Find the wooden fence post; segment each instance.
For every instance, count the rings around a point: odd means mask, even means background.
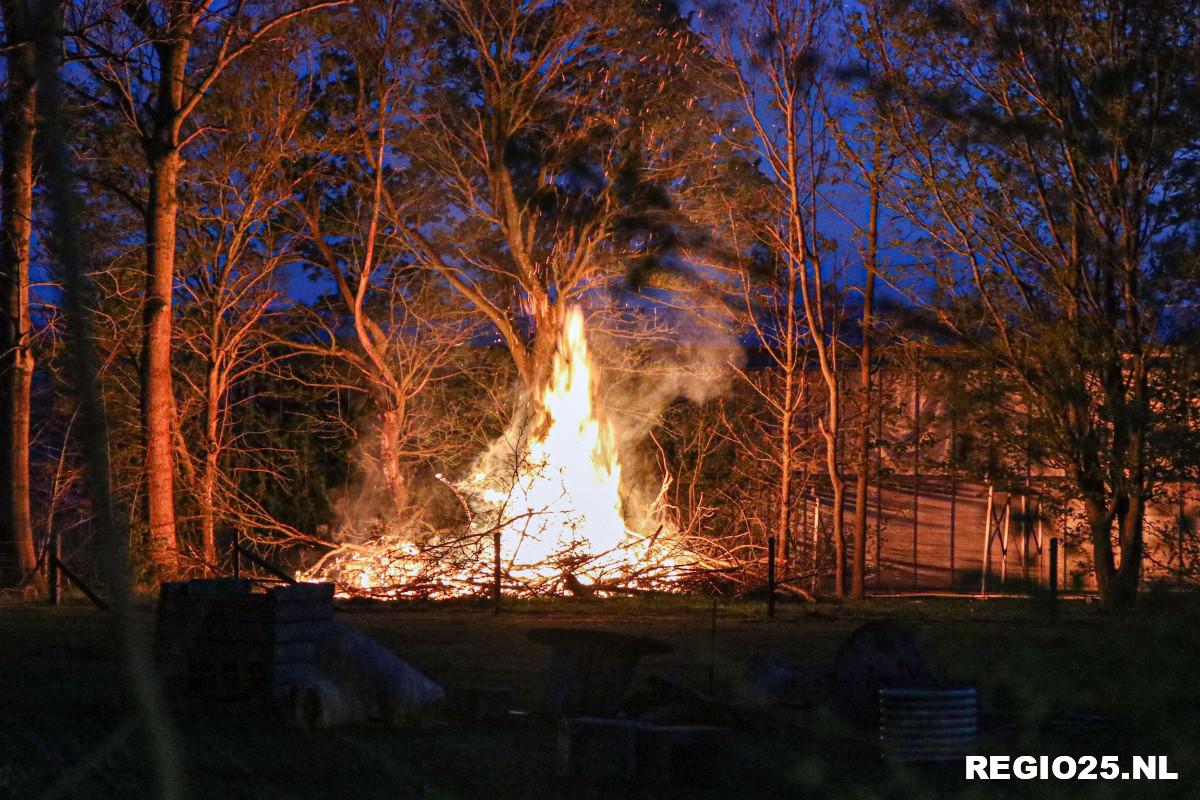
[[[501,560],[501,532],[497,529],[493,534],[494,563],[493,566],[493,613],[499,614],[501,610],[502,599]]]
[[[768,573],[767,580],[768,602],[768,618],[774,618],[775,614],[775,587],[776,573],[775,569],[776,549],[776,536],[770,536],[768,540]]]
[[[51,536],[46,557],[48,584],[48,597],[50,605],[57,606],[61,603],[61,576],[59,568],[60,548],[59,534],[56,530]]]

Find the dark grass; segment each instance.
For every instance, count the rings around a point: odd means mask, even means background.
[[[715,649],[710,645],[710,601],[682,598],[512,602],[499,617],[471,603],[411,606],[343,605],[338,614],[371,634],[443,684],[512,687],[518,707],[535,707],[548,654],[525,635],[539,626],[595,626],[649,635],[674,645],[673,654],[645,659],[643,674],[655,672],[707,691],[711,664],[716,694],[733,697],[746,687],[748,659],[768,653],[793,664],[828,665],[844,636],[867,619],[897,618],[919,623],[948,680],[977,685],[990,720],[1004,724],[981,740],[982,754],[1167,755],[1180,780],[1173,782],[1010,782],[991,786],[963,781],[961,763],[942,768],[901,769],[880,761],[871,735],[850,729],[820,700],[746,732],[735,732],[720,784],[659,792],[616,786],[579,786],[554,777],[554,729],[536,721],[474,726],[433,721],[403,730],[375,724],[304,733],[283,724],[271,711],[247,703],[173,709],[176,740],[185,765],[188,797],[218,799],[446,798],[775,797],[851,798],[938,797],[1200,797],[1200,603],[1195,597],[1167,597],[1130,614],[1112,615],[1082,603],[1062,603],[1057,618],[1034,600],[875,599],[862,603],[781,606],[777,620],[767,622],[762,603],[720,604]],[[22,603],[0,608],[0,797],[37,798],[58,787],[60,798],[152,798],[144,747],[124,693],[104,614],[84,606],[52,608]],[[1046,731],[1043,724],[1067,711],[1107,715],[1113,723],[1088,734]],[[149,602],[137,612],[151,626],[153,609]]]

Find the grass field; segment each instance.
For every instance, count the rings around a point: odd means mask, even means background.
[[[809,797],[813,798],[1134,797],[1200,797],[1200,605],[1195,598],[1164,598],[1133,614],[1113,616],[1081,603],[1063,603],[1056,619],[1030,600],[875,599],[862,604],[783,605],[776,620],[766,621],[761,603],[721,604],[715,640],[710,636],[711,606],[703,600],[657,599],[512,603],[501,616],[467,605],[370,607],[345,605],[338,611],[444,685],[511,686],[519,707],[536,707],[548,653],[526,636],[538,626],[592,626],[645,634],[674,645],[673,654],[645,659],[642,674],[657,673],[705,690],[713,667],[716,693],[735,699],[746,687],[749,660],[767,654],[797,665],[828,665],[845,636],[868,619],[897,618],[920,624],[946,678],[978,686],[985,712],[1010,723],[982,737],[981,754],[1167,755],[1180,780],[1158,783],[1015,781],[991,785],[963,780],[963,765],[908,770],[881,762],[871,735],[843,725],[821,700],[785,712],[762,712],[762,724],[733,732],[721,783],[684,792],[581,785],[554,776],[554,728],[540,722],[470,725],[431,720],[408,730],[373,724],[307,732],[288,727],[268,711],[243,704],[174,711],[174,739],[186,769],[187,797],[315,800],[393,798]],[[143,739],[126,700],[105,614],[84,606],[50,607],[17,603],[0,609],[0,797],[152,798]],[[1099,732],[1046,731],[1044,723],[1071,711],[1110,717]],[[154,608],[148,602],[137,614],[150,627]]]

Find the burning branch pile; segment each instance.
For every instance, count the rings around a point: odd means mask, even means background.
[[[669,521],[660,498],[631,516],[621,490],[621,465],[613,427],[597,403],[596,377],[591,365],[581,310],[570,308],[555,354],[551,377],[539,401],[476,464],[468,478],[450,486],[467,511],[468,529],[461,534],[416,540],[404,530],[361,544],[345,544],[327,554],[302,578],[335,582],[343,594],[384,598],[444,598],[487,593],[499,579],[502,591],[513,595],[600,594],[624,591],[682,591],[702,576],[723,568],[722,558],[701,554],[712,544],[695,536],[681,536]],[[636,531],[629,523],[632,516],[646,522],[653,532]]]

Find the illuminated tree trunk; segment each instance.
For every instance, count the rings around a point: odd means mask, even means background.
[[[519,371],[536,407],[540,408],[541,402],[552,375],[554,356],[559,344],[565,322],[565,303],[551,304],[544,300],[535,300],[530,303],[534,328],[532,341],[526,350],[525,367]],[[517,359],[516,363],[520,364],[523,359]]]
[[[1118,533],[1121,546],[1121,560],[1115,578],[1115,584],[1106,599],[1111,607],[1130,607],[1135,603],[1140,586],[1144,552],[1144,536],[1145,498],[1138,492],[1126,500],[1124,511],[1118,519]]]
[[[173,578],[178,571],[178,550],[174,512],[173,389],[171,368],[172,306],[176,248],[177,185],[182,162],[179,139],[188,56],[196,18],[187,15],[172,19],[166,36],[155,43],[159,64],[155,101],[144,145],[149,173],[149,192],[146,217],[147,272],[143,302],[142,385],[141,410],[145,451],[146,501],[150,558],[160,579]]]
[[[856,471],[855,506],[853,528],[853,557],[850,594],[856,598],[865,598],[865,557],[867,538],[867,498],[869,486],[870,425],[872,404],[871,377],[873,306],[877,269],[879,202],[879,189],[873,182],[871,193],[867,234],[868,239],[865,266],[867,272],[863,288],[863,304],[861,320],[860,376],[861,408],[862,418],[859,430],[855,457]]]
[[[777,537],[781,544],[785,571],[790,557],[792,496],[793,450],[793,429],[794,421],[790,412],[795,403],[795,389],[793,376],[790,370],[785,376],[786,384],[784,394],[784,413],[781,420],[779,462],[779,479]],[[790,341],[788,346],[794,346]]]
[[[141,422],[144,450],[147,541],[151,563],[160,579],[173,578],[178,569],[178,546],[174,505],[174,471],[173,444],[174,404],[171,367],[172,303],[176,263],[177,184],[183,163],[181,148],[191,139],[181,131],[224,70],[269,34],[302,14],[345,3],[349,0],[325,0],[282,11],[265,19],[258,14],[257,4],[234,3],[217,10],[202,2],[151,2],[145,0],[98,4],[95,15],[84,13],[86,33],[77,33],[77,41],[93,51],[80,60],[93,76],[88,85],[106,89],[117,115],[133,127],[144,153],[148,191],[144,208],[146,261],[141,355]],[[201,63],[188,67],[194,41],[211,45],[199,48]],[[138,53],[138,68],[130,68],[129,53]]]
[[[1112,543],[1112,529],[1113,515],[1102,501],[1090,497],[1084,499],[1084,506],[1093,552],[1093,567],[1098,589],[1102,597],[1109,597],[1115,584],[1115,564]]]
[[[1113,492],[1100,475],[1100,459],[1097,453],[1084,451],[1075,471],[1075,483],[1082,488],[1084,514],[1093,551],[1093,568],[1098,590],[1106,606],[1110,608],[1130,607],[1135,603],[1140,585],[1144,553],[1145,497],[1144,461],[1139,455],[1142,445],[1137,441],[1140,435],[1126,446],[1127,482],[1123,490]],[[1118,547],[1114,549],[1114,533]]]
[[[71,366],[69,382],[77,393],[80,425],[77,433],[85,487],[91,507],[104,577],[112,599],[110,637],[124,667],[119,673],[127,678],[134,713],[146,736],[155,783],[153,794],[166,800],[182,798],[183,779],[153,668],[152,657],[132,606],[127,557],[128,534],[127,517],[112,489],[106,414],[99,386],[99,368],[93,350],[92,310],[95,292],[85,264],[84,245],[80,229],[82,199],[76,193],[76,178],[67,141],[67,122],[60,105],[58,75],[63,48],[55,35],[40,37],[37,60],[42,91],[44,128],[40,144],[50,215],[50,242],[61,268],[64,327],[68,337],[67,360]],[[55,32],[62,30],[59,8],[46,15]]]
[[[36,70],[34,46],[24,4],[16,0],[4,0],[2,6],[6,35],[6,58],[8,88],[3,115],[3,170],[0,179],[0,200],[3,216],[0,238],[0,381],[0,533],[5,545],[3,555],[15,574],[3,577],[5,584],[18,581],[35,571],[37,563],[31,518],[29,473],[30,433],[30,400],[34,361],[31,348],[31,325],[29,305],[29,278],[33,177],[33,153],[36,117]]]
[[[822,295],[823,271],[821,262],[810,254],[807,231],[799,220],[801,215],[793,210],[794,242],[793,252],[799,254],[799,276],[805,317],[813,342],[817,363],[827,390],[825,416],[819,420],[820,430],[825,442],[826,470],[832,493],[832,532],[835,560],[834,569],[835,593],[840,596],[846,594],[845,519],[844,497],[845,485],[839,441],[841,430],[841,389],[837,363],[837,339],[832,326],[826,325]],[[792,197],[792,209],[801,207],[794,191]]]
[[[403,410],[389,409],[382,413],[378,443],[381,472],[394,511],[398,514],[406,508],[408,503],[408,491],[400,460],[399,445],[401,438],[403,419]]]
[[[181,159],[177,147],[169,140],[150,145],[150,190],[147,219],[147,270],[143,308],[142,379],[141,411],[145,451],[146,502],[150,557],[160,578],[169,579],[177,572],[178,559],[174,506],[174,462],[172,444],[173,409],[171,364],[172,300],[176,240],[177,182]]]
[[[205,387],[206,408],[205,413],[205,455],[203,471],[200,481],[199,501],[201,517],[201,536],[203,557],[210,571],[217,564],[217,558],[215,530],[216,524],[216,496],[220,451],[220,414],[221,396],[220,365],[214,361],[208,365]]]
[[[1145,507],[1148,485],[1146,458],[1146,440],[1149,411],[1147,379],[1144,353],[1137,352],[1128,365],[1129,390],[1122,439],[1124,444],[1122,461],[1125,468],[1122,482],[1114,481],[1122,488],[1116,521],[1120,550],[1120,562],[1116,576],[1116,583],[1106,600],[1112,607],[1128,607],[1135,604],[1140,586],[1145,547],[1144,540]],[[1141,307],[1133,300],[1127,300],[1127,314],[1134,317]],[[1132,327],[1138,326],[1138,321],[1130,319],[1128,323]],[[1126,282],[1135,283],[1135,279],[1131,276]],[[1127,293],[1132,294],[1132,287],[1127,287]]]
[[[835,592],[845,593],[844,473],[840,458],[840,387],[837,373],[838,329],[828,293],[838,291],[833,262],[826,263],[826,250],[818,231],[829,152],[822,142],[826,111],[822,87],[830,75],[822,69],[797,69],[798,64],[817,65],[823,60],[820,52],[831,5],[821,0],[797,3],[792,0],[766,0],[751,5],[744,15],[731,15],[728,28],[715,30],[711,47],[730,76],[762,157],[761,169],[771,183],[765,198],[775,215],[761,231],[762,240],[787,271],[789,306],[799,305],[803,313],[804,335],[809,339],[827,391],[825,412],[818,420],[825,447],[825,469],[832,490]]]
[[[846,593],[845,578],[845,535],[844,531],[845,513],[844,503],[845,483],[840,466],[841,456],[837,441],[840,422],[838,406],[840,391],[831,387],[824,435],[826,440],[826,467],[832,490],[832,527],[835,550],[835,593],[840,596]],[[834,374],[831,386],[836,384],[837,378]]]

